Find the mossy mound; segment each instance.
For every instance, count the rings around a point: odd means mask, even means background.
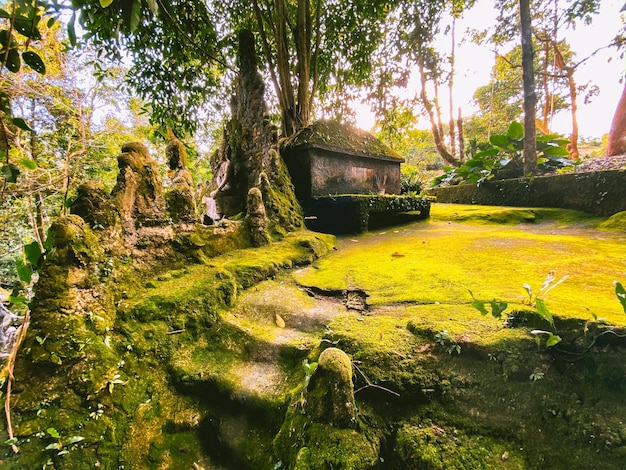
[[[277,274],[281,269],[309,263],[331,249],[333,237],[303,232],[289,234],[282,243],[259,250],[238,250],[206,260],[209,264],[189,264],[181,269],[179,256],[168,270],[167,260],[145,264],[110,259],[81,218],[71,216],[53,225],[54,251],[48,256],[36,297],[33,322],[15,369],[16,381],[13,392],[13,427],[20,452],[14,456],[8,446],[0,457],[4,468],[40,468],[48,466],[61,469],[101,467],[106,468],[188,468],[210,464],[205,450],[211,446],[213,429],[207,408],[214,399],[202,390],[188,386],[177,369],[177,353],[212,343],[214,349],[228,350],[237,335],[224,335],[229,328],[222,323],[222,313],[231,307],[242,289]],[[289,385],[267,408],[278,430]],[[254,431],[263,465],[269,461],[261,448],[271,448],[271,437]],[[238,360],[239,380],[246,380],[247,364]],[[231,390],[237,383],[222,382]],[[228,428],[228,420],[223,419],[221,427]],[[239,436],[238,441],[256,442]],[[202,232],[196,235],[201,243]]]
[[[607,220],[598,225],[599,229],[619,232],[626,233],[626,211],[622,212],[619,212],[613,215]]]

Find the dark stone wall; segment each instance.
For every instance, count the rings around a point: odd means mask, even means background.
[[[512,206],[517,207],[548,207],[572,209],[596,215],[608,216],[626,210],[626,170],[611,170],[585,173],[577,173],[530,178],[521,178],[486,182],[479,187],[472,185],[467,185],[430,189],[429,194],[437,197],[437,202],[471,204]]]
[[[340,194],[377,194],[381,188],[385,188],[384,194],[400,194],[400,164],[395,162],[345,155],[339,155],[322,149],[311,149],[311,193],[312,197]]]

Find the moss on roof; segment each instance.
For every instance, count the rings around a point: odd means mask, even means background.
[[[332,120],[320,120],[302,129],[287,140],[284,147],[291,148],[303,146],[308,146],[346,153],[391,158],[400,161],[404,161],[400,154],[387,146],[370,133]]]

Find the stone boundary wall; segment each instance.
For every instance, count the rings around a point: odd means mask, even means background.
[[[521,178],[486,182],[478,187],[474,185],[464,185],[430,189],[427,194],[437,197],[437,202],[524,207],[547,207],[573,209],[596,215],[607,216],[626,210],[626,170],[609,170],[595,172],[577,173],[529,178]]]

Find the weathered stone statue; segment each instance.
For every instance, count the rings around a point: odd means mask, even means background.
[[[290,408],[280,431],[274,441],[274,450],[288,468],[303,470],[313,470],[321,468],[347,468],[358,470],[376,468],[379,463],[380,438],[370,433],[363,433],[364,429],[358,419],[352,379],[352,364],[348,354],[337,348],[328,348],[320,354],[317,368],[310,379],[304,400],[300,400]]]
[[[166,208],[161,178],[159,174],[157,164],[149,155],[146,146],[138,142],[132,142],[122,145],[122,152],[118,157],[119,172],[116,184],[111,194],[113,200],[119,211],[122,221],[122,225],[126,233],[132,233],[136,228],[144,226],[157,226],[165,223]]]
[[[186,165],[186,151],[182,142],[176,138],[171,129],[168,128],[168,133],[169,141],[166,147],[166,157],[169,169],[168,173],[171,179],[171,185],[165,195],[168,213],[172,221],[175,223],[183,222],[190,223],[196,222],[196,207],[194,197],[194,191],[193,178]]]
[[[76,191],[77,195],[72,204],[71,209],[71,213],[80,216],[90,227],[95,229],[106,228],[114,226],[119,219],[117,210],[110,196],[106,191],[103,184],[96,181],[91,180],[79,185]]]
[[[328,424],[340,428],[356,428],[357,417],[352,378],[352,363],[347,354],[338,348],[328,348],[322,352],[318,360],[318,368],[311,381],[305,411],[312,421]]]
[[[252,243],[253,246],[258,247],[270,243],[270,239],[266,229],[267,223],[266,213],[261,192],[258,188],[254,187],[249,190],[247,200],[247,212],[246,219]]]

